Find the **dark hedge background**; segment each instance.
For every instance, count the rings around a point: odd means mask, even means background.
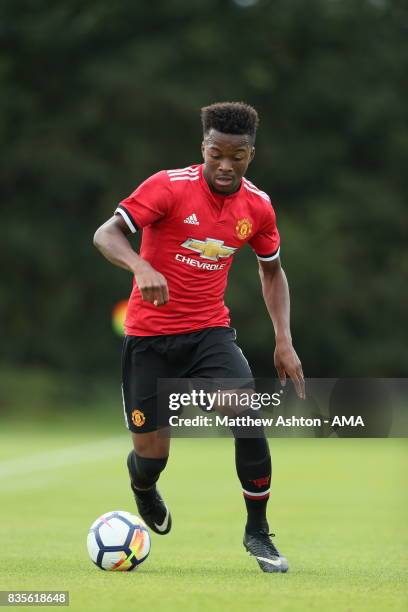
[[[0,118],[2,215],[0,312],[1,316],[1,360],[9,365],[51,367],[60,371],[117,375],[120,340],[111,329],[111,309],[116,302],[127,297],[132,282],[128,274],[107,264],[92,246],[92,236],[98,225],[111,215],[117,201],[127,195],[142,180],[158,170],[200,162],[200,106],[219,100],[244,100],[256,106],[261,116],[256,158],[247,176],[273,197],[283,242],[282,261],[291,285],[293,336],[307,376],[407,376],[408,176],[408,4],[386,0],[284,0],[249,2],[226,0],[87,1],[3,0],[0,10]],[[241,343],[257,375],[271,374],[273,361],[273,331],[261,299],[256,260],[249,249],[240,255],[231,274],[227,299]]]

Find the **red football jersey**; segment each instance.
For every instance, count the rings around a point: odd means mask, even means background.
[[[196,165],[181,169],[161,171],[147,179],[127,198],[120,202],[115,213],[122,215],[132,233],[143,227],[140,255],[167,279],[169,291],[169,303],[158,307],[141,299],[140,292],[134,280],[126,317],[125,330],[127,335],[145,336],[187,333],[214,326],[230,326],[229,311],[224,302],[228,272],[236,252],[248,242],[260,260],[269,261],[278,257],[280,241],[274,211],[268,195],[243,177],[239,191],[229,195],[220,195],[211,191],[203,175],[203,165]]]

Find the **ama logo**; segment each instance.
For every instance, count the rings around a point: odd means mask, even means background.
[[[337,426],[343,427],[348,426],[355,427],[360,426],[364,427],[364,421],[360,415],[356,416],[352,416],[348,417],[343,415],[344,416],[334,416],[331,423],[332,427]]]

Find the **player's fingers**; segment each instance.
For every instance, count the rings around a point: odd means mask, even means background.
[[[160,288],[160,305],[163,305],[167,303],[168,299],[168,297],[167,284],[163,284]]]
[[[286,373],[285,369],[281,366],[277,366],[276,368],[277,370],[281,386],[284,387],[286,386]]]
[[[146,287],[142,289],[142,299],[153,304],[158,305],[161,303],[161,297],[159,291],[154,287]],[[156,304],[154,303],[157,302]]]
[[[292,375],[291,378],[293,382],[296,392],[299,397],[301,397],[301,389],[300,382],[296,375]]]
[[[302,399],[306,399],[305,381],[303,372],[301,366],[298,373],[299,382],[300,380],[301,397]]]
[[[143,301],[153,302],[154,298],[153,291],[151,287],[141,287],[140,290],[141,296]]]
[[[160,306],[164,304],[163,295],[161,290],[157,290],[155,294],[155,299],[153,300],[153,304],[156,306]]]
[[[163,297],[162,288],[159,286],[151,286],[145,287],[140,288],[141,293],[143,301],[147,301],[157,306],[159,306],[165,303]]]
[[[168,301],[168,289],[166,280],[164,277],[160,277],[159,281],[155,289],[155,294],[153,302],[154,306],[160,306],[166,304]]]
[[[156,288],[153,293],[153,298],[152,302],[154,306],[160,306],[164,303],[163,301],[163,297],[162,293],[161,288]]]
[[[305,399],[304,380],[300,375],[300,373],[296,372],[294,372],[291,376],[291,378],[294,384],[296,392],[300,399]]]
[[[167,281],[166,284],[162,287],[163,299],[163,303],[167,303],[169,300],[169,292],[167,284]]]

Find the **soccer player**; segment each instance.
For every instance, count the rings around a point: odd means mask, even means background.
[[[219,378],[252,379],[251,369],[236,342],[235,330],[229,326],[229,312],[223,301],[228,272],[237,251],[248,243],[257,256],[264,300],[274,327],[276,339],[274,362],[282,383],[290,376],[300,398],[305,396],[302,366],[292,344],[289,316],[290,309],[288,283],[279,258],[280,240],[274,211],[268,195],[243,176],[255,155],[255,139],[258,122],[257,110],[244,103],[227,101],[202,108],[203,141],[201,147],[203,163],[180,169],[162,170],[144,181],[131,195],[120,202],[113,216],[96,231],[93,243],[111,263],[132,272],[134,280],[127,313],[122,361],[124,410],[128,429],[132,432],[133,446],[127,461],[131,484],[139,513],[152,530],[159,534],[167,534],[171,528],[171,515],[155,484],[168,462],[170,437],[161,435],[157,418],[157,378]],[[257,437],[241,437],[234,432],[236,470],[242,486],[247,512],[247,520],[244,533],[244,547],[253,555],[264,572],[287,572],[288,564],[272,542],[266,515],[271,476],[271,459],[267,440],[262,430]],[[143,229],[140,255],[133,250],[127,236]]]

